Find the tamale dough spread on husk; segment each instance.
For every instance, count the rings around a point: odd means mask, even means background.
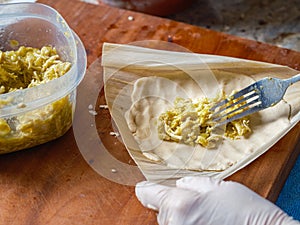
[[[179,141],[171,141],[160,139],[158,133],[159,117],[164,113],[173,108],[176,98],[189,99],[214,98],[223,90],[227,96],[235,90],[239,90],[260,79],[269,76],[284,78],[297,74],[299,72],[290,68],[278,65],[222,56],[196,54],[188,52],[178,52],[153,49],[128,45],[106,44],[104,46],[102,62],[104,69],[105,92],[106,100],[112,116],[120,132],[125,145],[131,155],[147,179],[157,181],[173,180],[188,175],[205,175],[224,178],[247,165],[266,151],[294,126],[299,119],[300,101],[300,84],[295,84],[289,88],[283,100],[275,106],[249,116],[251,133],[236,139],[225,137],[216,142],[214,148],[208,148],[199,144],[188,145]],[[224,135],[224,130],[220,129],[219,134]]]

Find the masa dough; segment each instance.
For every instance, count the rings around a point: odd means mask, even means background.
[[[276,130],[285,129],[289,124],[290,107],[288,103],[282,102],[278,105],[270,109],[252,115],[250,120],[254,135],[250,135],[246,138],[242,137],[237,140],[225,139],[219,143],[215,149],[208,149],[199,145],[192,146],[180,143],[164,141],[158,138],[157,126],[158,116],[173,106],[173,99],[177,97],[188,98],[195,98],[204,97],[199,87],[190,83],[183,88],[181,85],[182,81],[179,77],[172,80],[160,77],[145,77],[137,80],[134,84],[133,91],[131,96],[132,106],[126,114],[128,126],[144,155],[152,160],[161,161],[173,168],[194,170],[197,171],[222,171],[233,165],[241,159],[254,152],[257,147],[264,143],[264,141],[271,136],[276,134]],[[254,82],[252,78],[245,76],[241,80],[240,75],[228,74],[225,76],[216,72],[216,77],[220,84],[228,91],[238,89],[246,84]],[[239,84],[233,81],[239,79]]]
[[[110,111],[128,151],[147,179],[156,182],[173,181],[184,176],[202,175],[223,178],[227,177],[250,163],[269,149],[295,125],[300,119],[300,83],[296,83],[289,88],[284,96],[284,100],[275,106],[264,110],[250,116],[250,123],[252,134],[245,138],[237,140],[226,139],[215,149],[209,149],[203,148],[199,145],[193,146],[172,142],[163,141],[158,138],[156,121],[159,115],[171,107],[176,97],[189,98],[200,98],[204,96],[213,98],[223,89],[228,96],[233,90],[238,90],[258,80],[268,76],[272,77],[285,78],[290,77],[300,72],[284,66],[229,57],[152,49],[143,47],[105,43],[103,49],[102,65],[104,69],[105,98]],[[151,47],[156,46],[157,42],[151,42]],[[171,49],[170,42],[165,49]],[[161,47],[161,41],[157,45]]]

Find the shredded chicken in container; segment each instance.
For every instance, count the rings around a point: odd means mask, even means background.
[[[28,112],[19,114],[11,117],[0,118],[0,154],[31,147],[46,142],[62,135],[69,129],[72,123],[72,102],[70,102],[69,96],[65,96],[57,101]],[[71,63],[61,61],[56,49],[50,46],[45,46],[40,49],[36,48],[21,46],[17,51],[0,51],[0,95],[18,90],[32,87],[49,82],[51,80],[56,79],[64,75],[71,67]],[[0,108],[4,107],[10,102],[2,101],[0,104]],[[26,104],[21,104],[17,107],[26,107]]]

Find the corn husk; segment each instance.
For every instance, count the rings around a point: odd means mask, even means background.
[[[104,81],[106,101],[113,119],[117,125],[123,141],[129,153],[147,179],[156,182],[170,183],[183,176],[191,175],[210,176],[220,178],[225,178],[244,167],[268,150],[299,121],[300,97],[300,83],[296,83],[288,89],[283,101],[272,107],[254,114],[250,116],[252,133],[248,136],[237,140],[225,139],[213,149],[207,149],[200,146],[189,146],[178,143],[158,140],[156,126],[157,117],[172,104],[176,97],[191,98],[197,98],[206,97],[213,98],[223,89],[227,95],[234,90],[238,90],[266,76],[282,78],[287,78],[300,72],[288,67],[272,64],[222,56],[197,54],[186,51],[177,46],[159,42],[148,42],[137,44],[141,46],[112,44],[105,43],[103,47],[102,64],[104,71]],[[133,134],[132,129],[139,129],[141,135],[137,136]],[[138,120],[142,121],[138,124],[131,124]],[[132,111],[135,106],[134,115],[132,118]]]

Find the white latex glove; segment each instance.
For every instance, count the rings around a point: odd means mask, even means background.
[[[260,196],[241,184],[234,182],[228,182],[205,177],[186,177],[177,181],[176,187],[169,187],[145,181],[137,184],[136,189],[136,194],[141,203],[146,207],[159,211],[157,218],[160,225],[238,225],[299,225],[300,222],[294,220],[290,217],[274,204]]]

